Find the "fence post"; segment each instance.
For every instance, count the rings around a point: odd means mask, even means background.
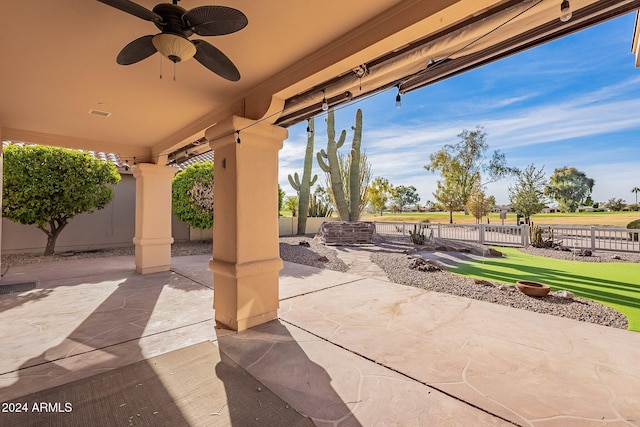
[[[439,223],[437,223],[437,237],[440,238],[441,238],[441,224]]]
[[[590,228],[591,232],[591,250],[594,251],[596,250],[595,243],[595,227],[591,226]]]
[[[520,226],[522,242],[523,247],[527,247],[530,245],[529,236],[529,226],[528,224],[524,224]]]
[[[402,223],[402,234],[405,235],[406,233],[405,225],[406,225],[404,221]]]
[[[479,242],[480,244],[484,244],[485,238],[484,233],[485,235],[485,228],[483,223],[480,223],[479,226],[478,231],[479,229]]]

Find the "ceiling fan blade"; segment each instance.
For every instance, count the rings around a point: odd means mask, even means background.
[[[190,28],[197,34],[201,36],[215,36],[229,34],[243,29],[248,23],[247,17],[240,11],[229,7],[221,6],[201,6],[190,10],[183,15],[183,20],[186,26]]]
[[[196,47],[196,53],[193,57],[200,63],[211,71],[228,80],[233,81],[238,81],[240,78],[240,73],[231,60],[222,52],[207,42],[202,40],[193,40],[193,43]]]
[[[148,57],[157,52],[156,47],[152,44],[153,35],[148,35],[139,38],[126,45],[120,52],[117,57],[117,63],[121,65],[130,65],[138,62]]]
[[[127,0],[97,0],[100,2],[125,12],[138,17],[142,19],[158,23],[161,23],[163,20],[161,16],[150,10],[131,1]]]

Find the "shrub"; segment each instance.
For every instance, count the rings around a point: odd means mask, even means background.
[[[627,225],[627,229],[629,229],[640,230],[640,219],[632,221],[628,224]],[[639,232],[633,232],[633,233],[629,233],[629,235],[630,239],[634,241],[638,241]]]
[[[176,175],[172,184],[172,198],[173,210],[176,216],[193,228],[206,229],[211,228],[213,224],[213,202],[214,198],[213,181],[213,162],[205,162],[191,165]]]

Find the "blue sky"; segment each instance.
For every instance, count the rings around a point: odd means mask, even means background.
[[[547,179],[557,167],[574,166],[595,180],[594,201],[605,201],[613,197],[635,202],[632,187],[640,186],[640,69],[635,68],[635,56],[630,52],[635,14],[629,14],[583,31],[404,95],[401,109],[395,109],[396,89],[382,93],[363,101],[350,104],[336,109],[336,128],[348,130],[347,142],[341,151],[348,153],[356,109],[363,109],[363,136],[362,145],[372,166],[372,177],[383,176],[394,185],[414,185],[419,192],[422,204],[433,198],[438,176],[424,170],[430,155],[445,145],[458,142],[458,134],[464,129],[485,128],[490,151],[497,149],[506,154],[508,165],[523,168],[532,163],[544,168]],[[280,153],[279,183],[288,195],[296,194],[287,181],[287,175],[302,171],[306,141],[306,122],[289,128],[289,137]],[[512,180],[506,179],[487,186],[488,194],[494,195],[499,204],[508,203],[508,187]],[[315,152],[326,147],[326,127],[323,115],[315,118]],[[325,179],[314,158],[314,170],[323,186]]]

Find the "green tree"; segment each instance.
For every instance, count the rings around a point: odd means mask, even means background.
[[[545,206],[546,200],[544,193],[546,182],[544,171],[544,167],[537,169],[534,164],[530,164],[524,170],[516,172],[516,183],[508,189],[511,208],[514,212],[524,217],[527,224],[531,216],[541,212]]]
[[[488,159],[487,152],[489,147],[486,141],[486,131],[479,125],[474,131],[463,130],[458,136],[461,140],[455,144],[447,144],[440,150],[430,156],[430,163],[424,166],[426,170],[434,173],[439,172],[446,182],[442,184],[444,188],[456,188],[459,193],[460,201],[460,208],[465,205],[473,190],[476,182],[480,181],[483,185],[494,182],[516,172],[516,168],[507,167],[505,155],[496,150]],[[481,174],[486,174],[483,179]],[[451,201],[450,197],[445,197]]]
[[[278,216],[281,216],[281,213],[280,213],[283,208],[284,197],[286,196],[285,190],[284,192],[281,187],[279,183],[278,185]]]
[[[380,213],[381,217],[383,215],[383,211],[386,207],[387,202],[391,196],[393,187],[386,178],[380,177],[376,177],[369,186],[368,193],[369,202],[372,207],[375,211]]]
[[[103,209],[113,198],[113,187],[121,180],[116,167],[112,163],[99,160],[87,153],[75,150],[54,147],[9,145],[4,150],[3,216],[15,222],[28,225],[34,224],[48,236],[44,255],[54,255],[56,240],[70,219],[81,213]]]
[[[464,205],[462,201],[462,193],[459,187],[459,183],[456,177],[456,171],[449,173],[445,172],[444,179],[437,181],[437,189],[433,194],[436,200],[435,205],[440,209],[449,212],[450,223],[453,224],[453,212],[463,209]],[[459,165],[454,163],[451,167],[453,169],[459,168]]]
[[[291,211],[293,217],[297,217],[297,210],[299,202],[298,196],[289,196],[285,198],[284,205],[285,209]]]
[[[213,162],[194,163],[180,172],[173,178],[172,185],[172,205],[174,214],[181,220],[194,228],[205,229],[212,228],[214,216],[213,210],[214,198]]]
[[[490,202],[482,188],[482,187],[478,181],[474,187],[472,192],[465,205],[466,209],[476,218],[476,223],[480,223],[483,216],[488,214],[490,210]]]
[[[614,198],[610,198],[605,204],[606,207],[610,210],[615,212],[622,211],[626,203],[626,201],[620,198],[616,199]]]
[[[557,201],[562,212],[575,212],[577,208],[592,192],[595,181],[587,177],[585,173],[576,169],[575,167],[566,167],[554,169],[554,172],[545,188],[545,195]]]
[[[631,191],[633,193],[635,193],[635,204],[638,205],[638,193],[640,193],[640,188],[636,186],[637,187],[632,188]]]
[[[392,199],[394,203],[397,207],[400,212],[402,212],[406,206],[416,204],[420,199],[416,189],[414,186],[397,186],[392,191]]]

